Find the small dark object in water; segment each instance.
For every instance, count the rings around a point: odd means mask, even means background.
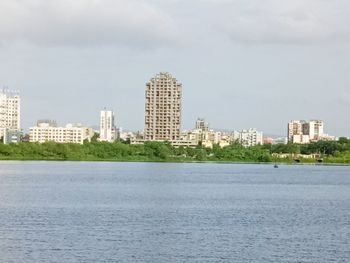
[[[278,165],[276,164],[275,163],[274,168],[278,168]]]

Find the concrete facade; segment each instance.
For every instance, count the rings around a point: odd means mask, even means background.
[[[177,141],[180,139],[181,127],[181,111],[182,89],[182,84],[180,83],[167,72],[160,72],[146,84],[145,100],[145,122],[144,139],[147,141]]]
[[[263,144],[263,133],[254,129],[251,128],[247,130],[238,131],[240,132],[235,131],[233,135],[233,137],[234,141],[238,141],[240,143],[245,147],[249,147]]]
[[[86,127],[79,125],[68,124],[64,127],[56,127],[53,123],[47,122],[38,122],[37,127],[30,127],[29,138],[29,142],[37,142],[42,143],[46,142],[67,143],[72,143],[83,144],[84,140],[90,141],[94,133],[92,129],[88,127]]]
[[[293,120],[289,122],[287,128],[287,133],[288,141],[290,142],[294,142],[293,139],[295,135],[303,135],[303,124],[305,127],[306,121],[302,120]],[[304,129],[305,131],[305,128]]]
[[[20,132],[21,129],[20,124],[20,97],[18,93],[19,92],[11,91],[6,89],[2,89],[1,91],[0,89],[0,138],[3,138],[6,133],[6,132],[10,131],[11,132]]]
[[[215,145],[219,145],[220,147],[224,147],[230,145],[232,141],[232,139],[231,134],[222,132],[220,131],[215,131],[212,129],[210,129],[209,124],[203,119],[198,118],[195,124],[195,129],[187,131],[182,132],[182,140],[184,140],[196,142],[204,147],[208,148],[212,148]]]
[[[110,110],[104,110],[100,111],[100,135],[99,140],[102,141],[112,142],[116,140],[118,136],[118,134],[114,121],[115,121],[114,116],[114,112]]]
[[[200,118],[198,118],[195,125],[195,129],[202,130],[204,132],[210,131],[209,130],[209,124],[207,122],[206,123],[204,119]]]
[[[322,120],[311,120],[307,122],[308,121],[300,120],[293,120],[288,123],[288,142],[303,144],[325,139],[328,135],[324,134],[324,124]]]

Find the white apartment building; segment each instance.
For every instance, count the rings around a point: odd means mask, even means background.
[[[2,89],[1,91],[0,89],[0,138],[4,137],[8,131],[15,132],[20,132],[20,98],[19,93],[15,91],[11,91],[6,89]]]
[[[100,111],[100,136],[99,140],[102,141],[112,142],[116,140],[118,136],[118,133],[114,123],[115,119],[114,118],[114,112],[110,110],[104,110]]]
[[[292,136],[292,141],[293,143],[304,144],[310,143],[310,136],[308,135],[301,134],[297,134]]]
[[[317,140],[315,141],[322,139],[324,135],[324,125],[323,121],[319,120],[310,120],[308,123],[308,125],[305,125],[305,134],[308,134],[310,138],[310,140]]]
[[[235,131],[233,135],[233,137],[234,141],[238,141],[240,143],[245,147],[255,146],[258,145],[262,145],[263,143],[263,133],[258,131],[255,129],[249,128],[251,129],[246,130],[238,131],[240,132]]]
[[[289,142],[302,144],[308,143],[312,141],[316,141],[324,139],[329,135],[324,134],[324,124],[322,120],[311,120],[307,122],[308,121],[302,120],[293,120],[288,123],[288,140]]]
[[[57,127],[55,122],[49,121],[38,121],[37,126],[35,127],[30,127],[29,138],[29,142],[37,142],[42,143],[47,142],[68,143],[72,143],[83,144],[84,140],[90,141],[94,133],[92,128],[86,127],[79,125],[68,124],[64,127]]]
[[[145,140],[166,141],[177,141],[180,139],[181,125],[181,110],[182,88],[182,84],[180,83],[167,72],[161,72],[154,77],[146,84],[145,101],[145,123],[144,138]]]

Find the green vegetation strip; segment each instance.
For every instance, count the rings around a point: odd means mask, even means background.
[[[260,145],[246,148],[237,143],[221,148],[217,145],[212,148],[205,148],[201,146],[194,148],[181,147],[177,148],[173,147],[168,142],[147,142],[142,145],[131,145],[126,142],[119,141],[114,143],[100,142],[87,142],[82,145],[76,144],[62,144],[50,142],[40,144],[24,142],[18,144],[0,145],[0,160],[69,160],[92,161],[155,161],[178,162],[208,161],[221,162],[269,162],[292,163],[296,162],[307,163],[316,163],[320,162],[329,163],[350,163],[350,140],[345,138],[340,138],[339,141],[321,141],[304,145],[294,144]],[[297,154],[318,154],[319,157],[311,159],[299,157],[296,157]],[[289,156],[283,158],[275,155],[290,154]]]

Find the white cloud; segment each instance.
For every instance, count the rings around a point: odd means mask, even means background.
[[[171,18],[156,6],[145,1],[131,0],[126,1],[118,0],[106,0],[102,1],[96,0],[54,0],[50,1],[36,0],[23,1],[19,0],[2,0],[0,3],[0,42],[5,43],[17,41],[23,41],[43,45],[55,46],[68,45],[74,46],[107,45],[127,45],[145,47],[151,47],[165,44],[175,40],[176,29]]]
[[[234,42],[242,42],[251,44],[272,43],[282,44],[333,43],[348,43],[350,39],[350,28],[346,25],[350,24],[350,1],[346,0],[195,0],[191,1],[177,0],[152,0],[165,8],[171,6],[170,10],[176,23],[180,23],[187,22],[186,29],[191,30],[193,36],[208,40],[215,38],[222,42],[227,37]]]
[[[140,47],[152,47],[180,45],[191,42],[193,46],[215,41],[219,43],[228,39],[234,42],[241,42],[253,44],[270,43],[286,44],[305,43],[348,43],[350,39],[349,17],[350,9],[350,1],[346,0],[190,0],[52,0],[0,0],[0,44],[22,41],[49,46],[87,46],[110,45]]]
[[[226,7],[221,10],[221,15],[215,23],[217,27],[226,32],[233,41],[240,41],[254,43],[311,43],[349,41],[350,37],[350,30],[347,26],[350,22],[348,15],[350,10],[350,2],[343,0],[335,0],[331,1],[321,0],[287,0],[283,1],[279,0],[253,0],[249,1],[223,1],[221,5]],[[213,0],[212,5],[216,5]]]

